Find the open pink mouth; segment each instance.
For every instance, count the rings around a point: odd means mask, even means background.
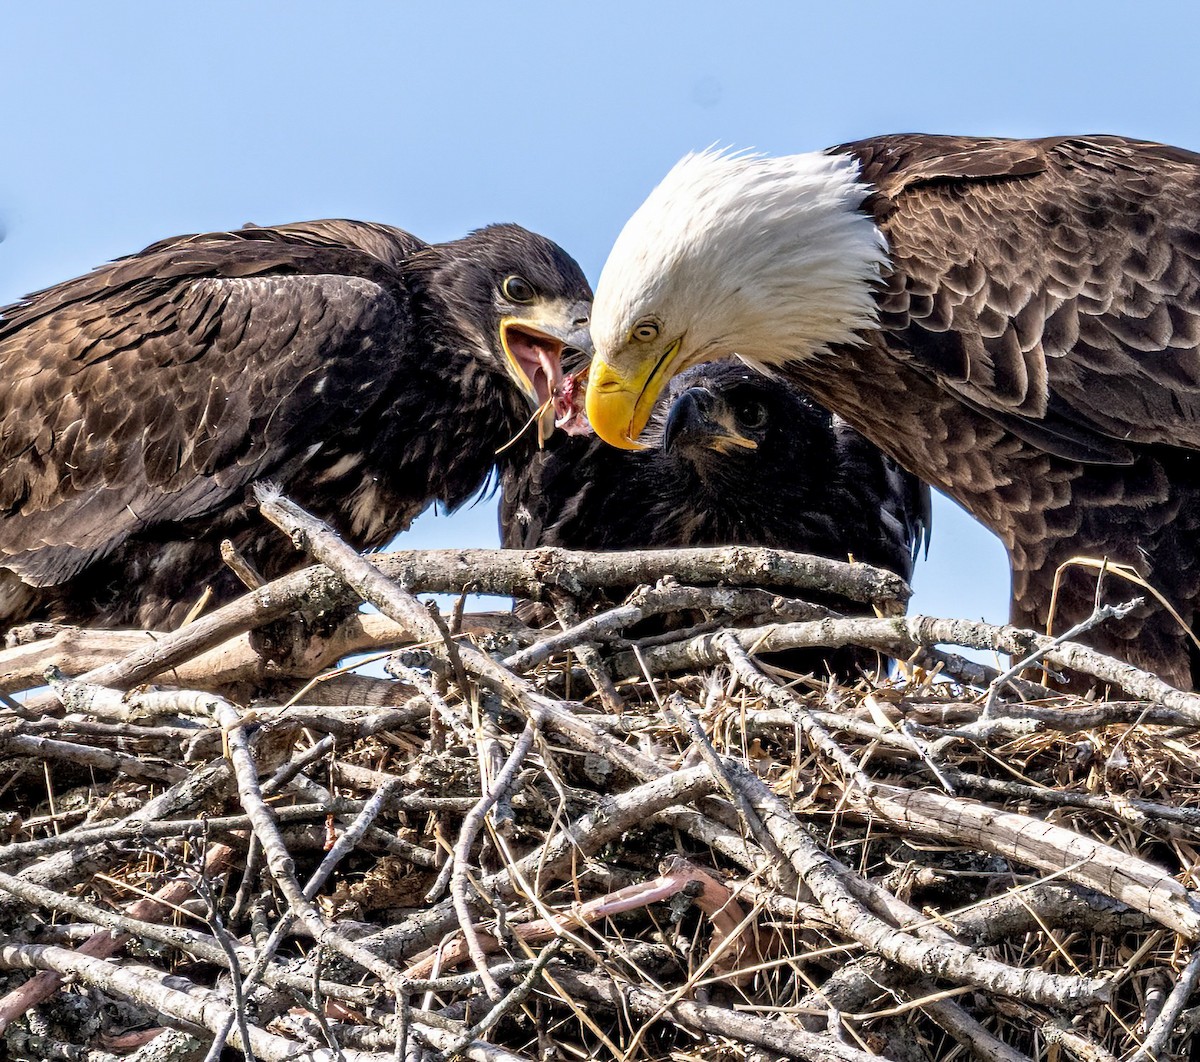
[[[508,353],[529,382],[534,392],[536,403],[540,407],[553,397],[562,380],[561,362],[562,342],[552,337],[517,324],[507,323],[504,328],[504,342]]]
[[[531,387],[537,408],[545,410],[539,420],[539,439],[546,437],[557,427],[573,435],[591,433],[583,407],[583,388],[579,385],[586,376],[586,370],[564,378],[560,361],[565,344],[556,338],[514,322],[505,322],[502,328],[502,338],[507,354]]]

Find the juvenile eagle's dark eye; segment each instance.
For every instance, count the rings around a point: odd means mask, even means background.
[[[501,290],[504,297],[512,302],[520,304],[527,304],[533,302],[536,296],[534,289],[530,282],[518,275],[512,275],[504,279]]]
[[[755,429],[763,427],[767,420],[767,409],[762,403],[755,400],[751,400],[742,405],[740,412],[740,419],[744,428]]]

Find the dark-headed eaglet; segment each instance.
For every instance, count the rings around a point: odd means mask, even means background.
[[[836,416],[829,413],[785,380],[768,379],[734,359],[693,367],[672,379],[643,436],[650,445],[638,451],[613,448],[596,439],[556,435],[541,453],[504,473],[500,516],[503,545],[517,549],[544,545],[596,550],[729,545],[760,545],[870,563],[911,580],[914,559],[929,530],[929,490]],[[834,670],[846,676],[876,663],[875,654],[790,653],[785,665],[795,670]],[[845,613],[862,612],[862,605],[829,597],[821,602]]]
[[[1160,592],[1184,623],[1145,591],[1109,575],[1102,595],[1111,602],[1143,595],[1146,603],[1125,620],[1092,629],[1084,639],[1185,689],[1200,682],[1200,658],[1191,634],[1200,613],[1200,156],[1186,150],[1110,136],[1015,140],[897,134],[817,152],[772,159],[707,152],[684,158],[622,230],[598,283],[592,329],[596,353],[588,381],[587,409],[596,433],[618,446],[635,446],[657,397],[672,376],[694,364],[736,352],[749,362],[778,369],[921,478],[946,491],[999,536],[1009,551],[1013,622],[1046,629],[1056,574],[1062,569],[1053,627],[1060,632],[1092,613],[1099,562],[1126,566]]]
[[[514,225],[491,226],[454,242],[431,246],[396,228],[351,221],[320,221],[175,238],[28,297],[0,314],[0,630],[26,619],[45,619],[106,626],[173,627],[209,588],[218,603],[241,589],[219,554],[225,538],[267,578],[297,566],[295,554],[253,509],[247,488],[270,479],[361,549],[382,546],[434,500],[453,509],[477,492],[497,462],[496,453],[536,417],[535,437],[553,430],[564,348],[586,348],[591,289],[576,263],[558,245]],[[519,461],[536,447],[527,441],[505,453]]]

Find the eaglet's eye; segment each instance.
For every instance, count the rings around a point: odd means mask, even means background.
[[[767,420],[767,408],[759,401],[749,401],[740,409],[740,419],[744,428],[755,429],[764,426]]]
[[[501,290],[504,297],[512,302],[520,304],[527,304],[534,301],[536,294],[531,283],[519,275],[512,275],[504,279]]]
[[[631,331],[631,338],[638,342],[647,343],[656,339],[659,335],[660,329],[657,323],[651,320],[643,320],[636,324]]]

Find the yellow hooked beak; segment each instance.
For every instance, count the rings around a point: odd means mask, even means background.
[[[589,371],[586,398],[586,412],[592,428],[602,440],[618,448],[636,450],[645,448],[636,441],[649,419],[657,400],[666,384],[676,372],[683,336],[672,342],[658,358],[644,357],[635,361],[627,374],[597,354],[594,358]]]

